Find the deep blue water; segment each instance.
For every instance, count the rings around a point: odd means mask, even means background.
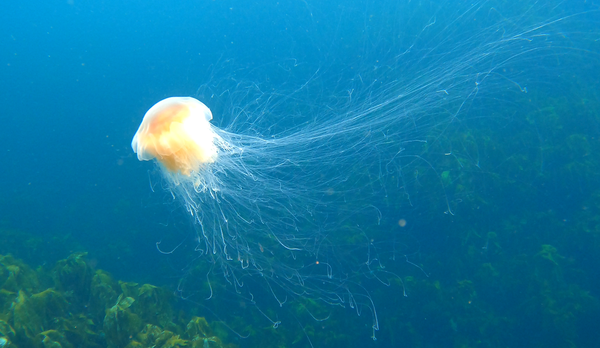
[[[282,101],[252,126],[252,132],[267,136],[323,121],[320,109],[356,113],[403,93],[437,68],[448,76],[437,90],[439,96],[409,112],[417,114],[456,114],[456,122],[446,115],[411,130],[406,124],[405,134],[433,134],[436,140],[423,156],[438,179],[435,187],[421,186],[419,166],[407,165],[404,175],[415,200],[379,196],[373,202],[383,214],[380,229],[396,230],[399,217],[410,221],[406,241],[412,267],[402,260],[399,270],[429,285],[407,285],[408,298],[397,284],[395,290],[368,289],[380,307],[381,345],[399,346],[408,331],[415,335],[403,342],[409,346],[457,346],[470,336],[490,339],[481,346],[501,346],[491,342],[544,342],[563,319],[543,311],[521,325],[496,325],[511,337],[460,323],[459,317],[472,315],[452,307],[430,308],[435,303],[449,303],[465,294],[439,295],[415,289],[450,288],[467,279],[473,300],[485,303],[476,313],[492,313],[499,322],[531,310],[527,297],[538,290],[526,279],[544,271],[525,268],[539,261],[543,245],[553,245],[561,256],[561,269],[547,272],[561,286],[537,291],[577,293],[573,287],[589,292],[592,311],[581,311],[578,297],[563,294],[555,301],[573,304],[564,311],[582,347],[598,338],[588,323],[599,318],[598,301],[600,185],[600,105],[599,94],[600,14],[597,2],[537,3],[413,1],[409,2],[329,1],[325,3],[306,1],[17,1],[4,4],[0,18],[0,95],[2,127],[0,134],[0,229],[15,231],[23,240],[11,240],[0,252],[10,252],[32,264],[52,263],[74,251],[87,251],[97,267],[110,271],[116,278],[175,287],[182,272],[155,248],[158,241],[192,232],[194,225],[157,182],[155,164],[138,161],[129,144],[146,110],[163,98],[179,95],[198,97],[213,110],[215,125],[227,129],[236,106],[258,111],[252,104],[258,88],[263,101],[270,95]],[[359,322],[360,340],[371,343],[370,319],[349,312],[347,320]],[[381,185],[398,194],[398,181],[383,170]],[[446,103],[438,97],[446,90],[459,89],[459,100]],[[482,58],[479,49],[493,43],[494,58]],[[499,275],[492,280],[480,274],[489,263]],[[509,45],[498,44],[505,34],[515,40]],[[42,240],[28,253],[29,238]],[[455,262],[455,274],[442,267]],[[357,98],[348,97],[356,88]]]

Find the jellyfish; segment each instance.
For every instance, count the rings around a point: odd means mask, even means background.
[[[411,18],[420,23],[409,26],[416,31],[407,44],[401,40],[391,47],[389,40],[379,40],[383,46],[371,54],[365,53],[363,65],[349,68],[337,77],[335,69],[323,69],[319,62],[306,78],[294,83],[286,81],[281,88],[263,88],[259,82],[245,80],[237,74],[223,77],[222,85],[201,87],[197,97],[173,97],[162,100],[148,110],[131,144],[140,161],[156,160],[167,190],[194,220],[192,238],[184,242],[176,241],[166,252],[161,244],[159,251],[170,254],[182,245],[189,246],[190,260],[179,288],[185,298],[201,289],[205,298],[212,298],[215,277],[220,277],[276,327],[280,321],[260,306],[282,307],[296,298],[304,305],[317,302],[371,313],[373,336],[380,327],[369,283],[404,286],[397,261],[419,274],[424,271],[410,259],[411,248],[404,249],[407,243],[392,232],[405,225],[415,230],[420,222],[406,217],[413,210],[430,208],[437,214],[454,214],[454,206],[462,202],[457,178],[480,170],[480,156],[477,145],[455,136],[458,129],[495,113],[508,100],[519,100],[527,92],[521,72],[541,76],[548,72],[530,62],[553,56],[550,37],[556,40],[557,51],[564,42],[559,20],[540,22],[535,16],[519,15],[514,21],[498,15],[490,24],[490,16],[501,12],[484,2],[479,6]],[[296,59],[262,67],[264,74],[296,71]],[[212,125],[213,113],[203,102],[211,106],[217,118]],[[538,70],[525,70],[521,64]],[[315,320],[323,317],[310,313]]]

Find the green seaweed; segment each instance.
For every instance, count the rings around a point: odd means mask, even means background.
[[[103,322],[103,330],[109,346],[116,347],[125,347],[134,335],[141,330],[142,322],[138,315],[137,315],[130,310],[131,305],[135,302],[135,299],[131,297],[125,297],[121,294],[114,305],[106,311],[106,315]]]
[[[43,332],[42,332],[37,335],[34,341],[34,345],[37,347],[50,348],[70,348],[74,347],[67,339],[63,333],[59,331],[55,330],[48,330]]]
[[[71,303],[77,302],[77,305],[82,302],[86,302],[89,300],[91,283],[93,275],[93,271],[86,261],[87,253],[85,252],[71,254],[67,259],[58,261],[55,266],[52,273],[55,288],[65,293],[69,293],[69,299]]]
[[[64,260],[59,260],[50,272],[40,267],[37,272],[10,256],[0,256],[0,303],[3,309],[0,315],[0,345],[5,348],[20,347],[50,347],[55,348],[88,347],[92,348],[107,347],[162,347],[166,348],[185,347],[225,347],[221,339],[214,334],[209,323],[204,318],[196,317],[185,320],[185,314],[181,314],[174,323],[172,305],[175,299],[169,291],[153,285],[116,281],[107,272],[100,270],[93,271],[87,263],[86,253],[74,253]]]

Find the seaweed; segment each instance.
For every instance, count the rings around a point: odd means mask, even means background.
[[[183,347],[233,347],[214,334],[210,324],[203,317],[190,317],[185,326],[185,314],[180,314],[175,323],[172,306],[175,298],[165,289],[152,285],[115,281],[110,274],[101,270],[93,271],[86,261],[87,253],[74,253],[66,259],[58,261],[50,271],[40,268],[36,271],[11,256],[0,256],[0,303],[2,310],[0,314],[0,346],[7,348],[22,347],[48,348],[97,347],[162,347],[166,348]]]

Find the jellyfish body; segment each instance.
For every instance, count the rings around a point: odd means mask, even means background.
[[[156,159],[172,174],[180,173],[185,176],[190,176],[193,172],[197,172],[203,165],[215,162],[217,155],[217,149],[213,142],[216,136],[211,126],[212,113],[208,107],[196,99],[189,97],[170,97],[157,103],[147,111],[140,126],[133,139],[131,145],[139,160],[149,160]]]

